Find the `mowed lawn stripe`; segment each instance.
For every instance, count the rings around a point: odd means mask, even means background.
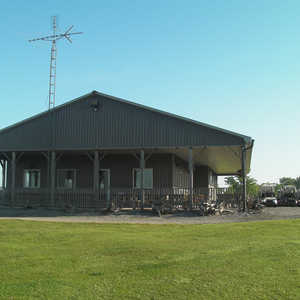
[[[7,299],[269,299],[300,299],[300,220],[271,221],[243,223],[200,225],[171,225],[58,223],[10,220],[1,220],[0,228],[0,299]]]

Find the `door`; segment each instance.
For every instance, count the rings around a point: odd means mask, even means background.
[[[101,206],[105,207],[105,208],[109,209],[111,208],[110,195],[110,170],[108,169],[100,169],[99,174],[99,182],[100,194],[100,198]]]

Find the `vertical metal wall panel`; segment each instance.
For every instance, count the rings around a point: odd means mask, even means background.
[[[36,119],[31,120],[27,122],[8,129],[0,134],[0,149],[20,149],[28,150],[32,148],[32,147],[37,148],[45,148],[49,147],[49,124],[48,119],[46,114]]]
[[[54,147],[57,149],[92,149],[97,148],[169,147],[213,145],[241,145],[242,137],[229,134],[215,129],[190,122],[189,121],[156,112],[124,102],[115,100],[97,95],[91,95],[85,98],[82,98],[67,105],[62,106],[52,111],[53,117],[53,127]],[[17,149],[27,150],[42,149],[49,149],[50,143],[51,131],[48,112],[38,117],[22,123],[14,127],[9,128],[0,132],[0,149],[10,150]],[[97,101],[101,104],[96,112],[91,105],[92,101]]]
[[[209,177],[209,168],[206,166],[196,166],[194,172],[194,187],[197,188],[204,187],[208,187],[209,183],[208,179]]]
[[[177,157],[175,157],[174,179],[174,186],[180,188],[188,188],[189,184],[188,185],[189,178],[188,163]]]

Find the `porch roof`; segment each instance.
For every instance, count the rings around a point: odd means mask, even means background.
[[[241,163],[242,151],[241,146],[206,146],[202,147],[193,147],[193,163],[197,166],[207,166],[211,168],[217,175],[240,175],[242,167]],[[189,157],[189,147],[172,147],[168,148],[145,148],[145,156],[157,153],[167,153],[174,154],[188,163]],[[108,153],[116,154],[123,153],[135,153],[140,149],[133,149],[113,150],[103,149],[99,151],[107,154]],[[246,153],[246,172],[249,173],[252,153],[253,144],[247,148]]]
[[[239,175],[241,170],[241,146],[205,146],[203,147],[193,147],[193,160],[194,164],[199,166],[202,165],[210,167],[217,175]],[[130,149],[96,149],[101,153],[106,154],[136,154],[139,150],[144,149],[146,155],[158,153],[168,153],[176,155],[188,163],[189,155],[189,147],[172,147],[168,148],[164,147],[165,148],[152,148]],[[84,149],[76,151],[73,151],[65,149],[55,149],[59,153],[75,153],[85,154],[88,152],[96,150],[94,149]],[[252,147],[249,147],[246,152],[246,172],[249,174],[252,151]],[[4,160],[7,159],[8,155],[0,152],[0,160]],[[36,151],[28,151],[28,153],[36,154]]]

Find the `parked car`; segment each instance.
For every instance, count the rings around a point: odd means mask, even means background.
[[[265,206],[273,206],[273,207],[277,206],[278,202],[276,198],[277,197],[267,197],[263,199],[262,202]]]

